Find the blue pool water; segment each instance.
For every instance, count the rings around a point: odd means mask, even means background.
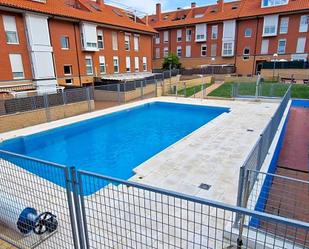
[[[75,166],[76,168],[114,177],[122,179],[128,179],[134,175],[133,169],[148,159],[223,113],[230,111],[226,108],[222,108],[179,104],[158,102],[151,103],[103,116],[35,134],[6,141],[0,144],[0,149],[41,159],[69,166]],[[39,171],[33,173],[35,173],[44,177],[51,181],[56,182],[53,176],[45,175]]]

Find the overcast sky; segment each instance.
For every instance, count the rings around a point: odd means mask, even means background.
[[[196,2],[198,6],[206,5],[209,4],[216,3],[217,0],[105,0],[105,2],[110,4],[117,5],[118,2],[119,7],[125,7],[120,5],[123,4],[132,7],[139,11],[143,11],[148,13],[149,14],[153,14],[155,11],[155,7],[156,3],[161,2],[163,11],[174,10],[178,8],[176,7],[182,7],[184,8],[190,6],[191,2]]]

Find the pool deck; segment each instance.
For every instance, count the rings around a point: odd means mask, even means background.
[[[135,169],[136,175],[129,180],[158,187],[232,204],[236,203],[239,170],[247,156],[259,137],[262,131],[270,120],[278,106],[278,102],[259,102],[247,101],[209,100],[167,97],[160,97],[131,103],[73,117],[2,134],[0,136],[0,141],[19,136],[24,136],[57,127],[110,113],[142,104],[157,101],[161,101],[213,106],[224,107],[230,108],[231,112],[223,114],[183,139],[151,158]],[[210,190],[204,190],[199,187],[201,183],[211,185]]]

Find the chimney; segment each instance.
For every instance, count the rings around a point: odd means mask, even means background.
[[[160,21],[162,17],[161,6],[160,2],[159,4],[158,2],[156,5],[156,12],[157,20]]]
[[[104,0],[96,0],[96,3],[99,5],[104,5]]]
[[[191,2],[191,8],[195,8],[196,6],[196,2]]]
[[[224,2],[224,0],[217,0],[218,12],[223,12]]]

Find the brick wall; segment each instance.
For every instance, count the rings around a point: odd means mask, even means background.
[[[78,115],[89,111],[89,106],[87,101],[83,101],[85,102],[80,102],[71,104],[58,106],[50,108],[48,108],[48,112],[46,109],[42,109],[10,115],[0,116],[0,132],[6,132],[31,126],[39,124],[57,120],[69,117]],[[94,110],[94,101],[90,101],[90,106],[91,110]]]

